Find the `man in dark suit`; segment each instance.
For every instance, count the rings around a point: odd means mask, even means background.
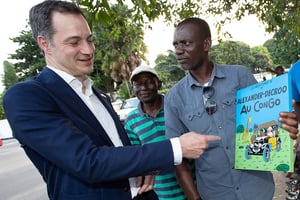
[[[141,146],[131,146],[128,138],[106,95],[102,92],[92,87],[92,81],[88,76],[93,70],[94,54],[95,50],[92,34],[82,11],[73,3],[61,1],[45,1],[31,8],[29,19],[33,35],[43,53],[47,65],[39,75],[23,82],[17,83],[6,92],[3,102],[5,113],[12,129],[14,137],[18,140],[29,158],[39,171],[47,185],[49,199],[56,200],[97,200],[101,199],[110,200],[126,200],[135,197],[142,199],[153,190],[153,174],[170,172],[174,170],[174,165],[181,163],[182,157],[191,158],[198,158],[207,147],[210,140],[219,140],[218,136],[206,136],[192,132],[185,134],[181,137]]]

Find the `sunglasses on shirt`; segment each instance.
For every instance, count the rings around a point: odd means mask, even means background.
[[[203,88],[203,100],[205,109],[208,115],[210,115],[214,114],[217,110],[217,105],[215,101],[211,99],[213,96],[215,91],[213,87],[211,86],[206,86],[204,87]]]

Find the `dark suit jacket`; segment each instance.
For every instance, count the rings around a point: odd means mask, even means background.
[[[20,142],[26,153],[38,170],[47,184],[49,199],[82,200],[97,200],[101,199],[110,200],[116,200],[131,199],[128,178],[147,174],[152,171],[159,170],[163,173],[172,171],[174,160],[170,141],[166,141],[142,146],[128,146],[130,143],[124,130],[106,95],[94,89],[95,94],[111,114],[124,146],[120,148],[114,148],[113,144],[108,135],[89,109],[66,82],[54,72],[46,67],[37,77],[26,81],[18,83],[12,87],[6,92],[3,102],[4,110],[13,132],[13,136]]]

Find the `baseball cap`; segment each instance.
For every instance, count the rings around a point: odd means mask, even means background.
[[[154,75],[159,79],[158,75],[154,69],[148,66],[144,65],[140,66],[136,68],[132,71],[132,73],[130,77],[130,82],[132,81],[133,77],[141,73],[145,72],[150,73]]]

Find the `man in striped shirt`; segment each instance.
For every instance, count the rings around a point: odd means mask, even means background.
[[[140,101],[137,108],[130,112],[125,122],[125,128],[130,139],[133,145],[141,145],[149,143],[158,142],[166,139],[165,134],[164,110],[163,109],[164,97],[157,92],[161,87],[162,84],[157,74],[153,68],[146,66],[138,66],[132,73],[130,78],[135,94]],[[188,199],[184,194],[183,189],[191,187],[195,187],[195,185],[180,187],[176,179],[175,173],[159,175],[155,177],[154,189],[160,200],[165,200],[169,199],[176,200]],[[197,197],[199,200],[198,194],[194,194],[198,196]]]

